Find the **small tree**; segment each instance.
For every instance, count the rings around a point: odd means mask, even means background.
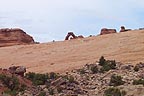
[[[100,68],[100,72],[101,72],[104,73],[102,72],[108,71],[112,69],[116,69],[116,64],[115,60],[105,60],[105,64],[103,64],[101,70]]]
[[[99,65],[101,65],[101,66],[105,65],[106,60],[105,60],[104,56],[100,56],[102,57],[99,59]]]

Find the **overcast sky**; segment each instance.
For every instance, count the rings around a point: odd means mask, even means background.
[[[21,28],[26,32],[34,37],[35,41],[42,42],[48,42],[54,40],[64,40],[65,37],[68,31],[72,31],[77,35],[82,35],[87,36],[92,35],[96,35],[100,32],[101,28],[116,28],[118,32],[122,24],[128,28],[136,29],[142,27],[143,29],[144,25],[144,0],[0,0],[1,4],[0,5],[0,28],[4,28],[6,27],[10,28],[17,27]]]

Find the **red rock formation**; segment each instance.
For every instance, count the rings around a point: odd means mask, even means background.
[[[122,25],[121,28],[120,32],[130,31],[132,29],[125,29],[124,25],[123,27]]]
[[[30,88],[31,90],[34,86],[33,87],[32,82],[24,77],[21,76],[16,74],[11,73],[8,69],[4,69],[0,68],[0,74],[1,76],[5,76],[9,78],[11,78],[15,77],[18,81],[16,82],[19,82],[19,86],[16,87],[21,88],[22,88],[22,85],[27,85],[25,86],[28,90]],[[10,90],[10,88],[5,84],[6,83],[2,81],[2,78],[0,81],[0,96],[4,96],[4,94],[3,93],[8,90]],[[13,85],[13,81],[10,79],[4,79],[9,81],[10,82],[5,82],[9,85]]]
[[[78,38],[85,38],[81,35],[79,35]]]
[[[0,47],[9,46],[23,44],[30,44],[35,43],[33,38],[29,35],[25,33],[22,29],[16,28],[12,29],[6,28],[2,29],[0,29]]]
[[[66,35],[65,40],[74,39],[81,38],[85,38],[81,35],[77,36],[72,32],[68,32],[67,37]],[[71,36],[73,37],[70,37]]]
[[[25,72],[26,72],[26,68],[22,66],[14,66],[9,68],[9,72],[13,74],[17,74],[23,77]]]
[[[107,34],[116,33],[116,29],[110,29],[104,28],[102,29],[101,30],[100,36],[101,35]]]

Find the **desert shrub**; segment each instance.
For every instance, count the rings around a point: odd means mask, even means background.
[[[104,64],[100,70],[101,73],[105,73],[103,72],[107,71],[111,70],[111,67],[110,66],[106,64],[105,66]]]
[[[58,93],[61,93],[63,89],[62,87],[58,87],[57,90]]]
[[[75,81],[73,76],[69,76],[68,79],[69,82],[72,83]]]
[[[124,83],[124,81],[123,81],[121,76],[116,75],[112,75],[110,81],[109,85],[112,86],[117,86],[125,84]]]
[[[101,66],[105,65],[106,60],[105,60],[104,56],[100,56],[102,57],[99,59],[99,65],[101,65]]]
[[[138,79],[140,80],[135,80],[133,81],[133,85],[144,85],[144,79]]]
[[[26,74],[25,77],[33,82],[34,85],[43,85],[47,82],[47,78],[48,80],[49,78],[48,74],[38,74],[31,72],[30,72]]]
[[[138,72],[139,71],[139,67],[135,66],[134,69],[134,71]]]
[[[8,90],[4,91],[5,94],[9,94],[11,96],[15,96],[19,93],[18,92],[17,90]]]
[[[21,92],[26,90],[27,86],[24,84],[23,83],[20,87],[20,89],[19,89]]]
[[[46,96],[46,92],[42,91],[43,92],[39,92],[41,93],[37,96]]]
[[[99,70],[98,70],[97,66],[93,66],[90,68],[93,74],[98,73]]]
[[[8,94],[12,96],[16,96],[18,93],[18,92],[22,91],[21,90],[20,84],[18,78],[12,75],[13,76],[9,76],[2,74],[0,74],[0,80],[3,84],[4,86],[5,84],[5,87],[9,88],[3,92],[6,94]]]
[[[108,71],[112,69],[116,69],[116,64],[115,60],[106,60],[104,65],[103,63],[102,69],[101,67],[100,72],[102,72],[102,73],[106,71]]]
[[[78,70],[80,74],[85,74],[85,70],[84,69],[80,69]]]
[[[116,69],[116,61],[114,60],[108,60],[107,59],[106,64],[110,66],[111,69]]]
[[[70,75],[65,75],[61,77],[71,83],[75,82],[74,77]]]
[[[110,88],[104,91],[104,96],[125,96],[126,95],[126,91],[120,91],[120,89],[116,88]]]
[[[5,86],[11,90],[18,90],[19,88],[19,83],[18,79],[14,76],[10,77],[3,74],[0,74],[0,79],[1,81]]]
[[[50,89],[48,90],[50,95],[54,95],[54,89]]]
[[[49,78],[52,79],[56,79],[58,77],[56,73],[52,72],[49,73]]]
[[[101,58],[99,60],[99,65],[103,67],[100,69],[100,73],[101,71],[102,73],[106,71],[108,71],[112,69],[116,69],[116,64],[115,60],[107,60],[103,57],[105,56],[101,56]]]

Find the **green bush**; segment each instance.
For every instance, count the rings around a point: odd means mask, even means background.
[[[46,96],[46,92],[42,91],[43,92],[39,92],[41,93],[37,96]]]
[[[8,90],[4,91],[5,94],[9,94],[11,96],[15,96],[19,93],[18,92],[17,90]]]
[[[92,65],[91,70],[93,74],[98,73],[99,70],[98,70],[97,66],[93,66]]]
[[[11,90],[18,90],[19,88],[19,83],[18,79],[14,76],[10,77],[3,74],[0,74],[0,79],[3,84]]]
[[[136,65],[134,68],[134,71],[138,72],[139,70],[139,69]]]
[[[105,62],[105,63],[100,70],[101,73],[102,71],[102,73],[106,71],[108,71],[112,69],[116,69],[116,64],[115,60],[108,60],[106,61]]]
[[[73,83],[75,81],[73,76],[69,76],[68,79],[70,83]]]
[[[56,73],[52,72],[50,73],[49,74],[49,78],[52,79],[56,79],[58,77]]]
[[[110,66],[111,69],[116,69],[116,61],[114,60],[107,60],[106,63],[109,67]]]
[[[133,85],[144,85],[144,79],[138,79],[140,80],[135,80],[133,81]]]
[[[30,72],[26,74],[25,77],[33,82],[34,85],[43,85],[47,82],[47,78],[48,80],[49,78],[48,74],[38,74],[31,72]]]
[[[100,56],[102,57],[99,59],[99,65],[101,65],[101,66],[105,65],[106,60],[105,60],[104,56]]]
[[[49,89],[49,93],[50,95],[54,95],[54,89]]]
[[[16,96],[18,93],[19,92],[25,90],[24,88],[21,88],[25,86],[21,85],[20,84],[18,78],[12,75],[13,76],[9,76],[2,74],[0,74],[0,78],[1,84],[2,82],[4,86],[5,84],[5,87],[9,88],[3,92],[6,94],[8,94],[12,96]]]
[[[117,86],[122,85],[126,82],[123,81],[121,76],[116,75],[112,75],[110,81],[109,85],[112,86]]]
[[[22,84],[19,89],[20,92],[25,91],[27,87],[25,84]]]
[[[100,72],[105,73],[103,72],[107,71],[111,70],[111,67],[110,66],[106,64],[105,66],[104,64],[100,70]]]
[[[58,87],[57,90],[58,93],[61,93],[63,89],[62,87]]]
[[[126,94],[126,92],[124,91],[120,91],[120,89],[116,88],[110,88],[104,91],[104,96],[125,96]]]
[[[108,71],[112,69],[116,69],[116,64],[115,60],[107,60],[102,56],[99,60],[99,65],[103,67],[100,69],[100,73],[101,71],[102,73],[106,71]]]
[[[85,70],[84,69],[80,69],[78,70],[80,74],[85,74]]]

